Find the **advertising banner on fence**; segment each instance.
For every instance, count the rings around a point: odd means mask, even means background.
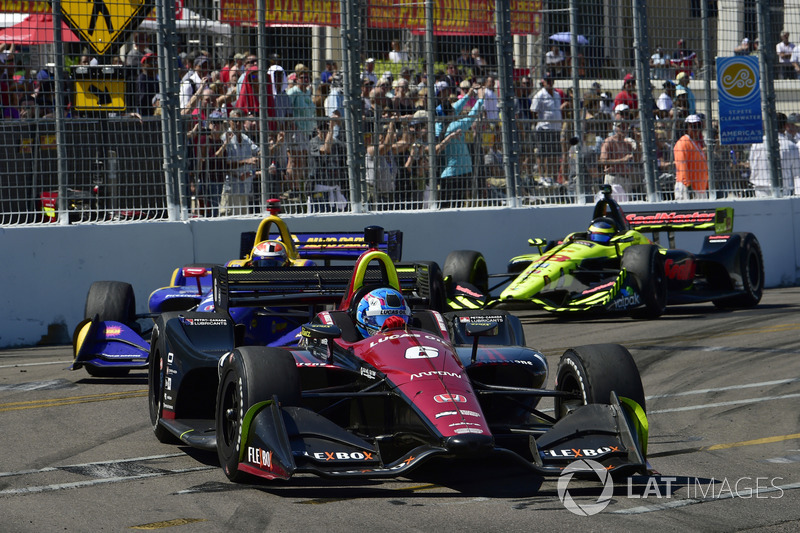
[[[758,58],[753,56],[716,57],[719,110],[720,136],[722,145],[761,143],[763,135],[763,124],[761,112],[761,100]]]
[[[495,0],[434,0],[434,32],[438,34],[461,35],[494,35]],[[267,25],[326,26],[340,26],[340,3],[332,0],[266,0],[265,18]],[[399,3],[394,0],[367,0],[367,26],[371,28],[388,29],[409,29],[417,33],[425,31],[425,6],[423,2]],[[511,0],[511,29],[513,34],[532,34],[537,36],[540,32],[542,0]],[[220,22],[236,25],[256,23],[256,0],[220,0]]]

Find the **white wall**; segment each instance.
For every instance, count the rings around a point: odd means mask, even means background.
[[[92,282],[100,280],[117,280],[132,283],[136,294],[138,313],[146,312],[147,299],[152,290],[167,285],[171,274],[177,266],[194,262],[223,262],[238,256],[240,232],[256,230],[259,218],[95,225],[24,227],[0,227],[0,271],[3,280],[0,310],[0,347],[34,345],[41,342],[66,342],[64,332],[69,336],[83,316],[86,294]],[[388,213],[361,215],[326,215],[285,217],[291,231],[361,231],[367,225],[380,225],[387,229],[401,229],[404,234],[403,260],[433,260],[443,264],[448,252],[459,249],[473,249],[484,252],[491,272],[504,272],[507,259],[528,250],[527,239],[534,236],[555,239],[588,226],[594,205],[579,206],[554,206],[438,212]],[[765,259],[766,283],[768,287],[795,285],[800,277],[800,203],[799,199],[765,200],[739,200],[723,203],[660,204],[661,210],[699,208],[732,205],[735,209],[734,230],[753,232],[761,243]],[[698,252],[704,233],[685,233],[678,236],[677,245]],[[653,210],[653,204],[623,204],[627,212]]]

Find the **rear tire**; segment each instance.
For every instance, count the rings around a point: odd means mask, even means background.
[[[280,349],[254,346],[238,348],[225,357],[221,367],[219,384],[217,394],[216,425],[217,450],[220,463],[227,477],[234,482],[242,482],[252,479],[252,475],[239,471],[239,463],[240,447],[245,436],[241,435],[243,418],[249,409],[256,404],[277,397],[281,405],[300,405],[300,386],[299,377],[294,359],[290,352]]]
[[[662,315],[666,309],[668,288],[663,258],[659,252],[658,246],[652,245],[634,245],[626,249],[623,253],[621,265],[632,278],[642,299],[644,305],[631,310],[631,317],[641,319],[655,319]]]
[[[713,302],[719,308],[746,308],[755,307],[762,298],[764,286],[764,272],[763,257],[759,242],[753,234],[747,233],[742,235],[742,244],[739,258],[740,262],[740,269],[743,285],[743,294],[721,300],[717,300]]]
[[[100,321],[114,321],[129,325],[135,321],[135,296],[131,285],[127,283],[114,281],[98,281],[91,284],[86,300],[84,317],[92,319],[96,315]]]
[[[450,276],[453,281],[460,281],[469,283],[479,289],[483,294],[487,294],[489,288],[487,264],[482,254],[476,251],[468,250],[458,250],[449,253],[445,261],[443,269],[443,273],[445,277]]]
[[[614,391],[618,397],[625,397],[633,400],[646,410],[644,391],[638,369],[629,351],[623,346],[616,344],[600,344],[583,346],[569,349],[562,355],[557,369],[556,382],[556,390],[576,393],[581,396],[578,400],[555,398],[555,417],[560,419],[579,406],[589,404],[610,404],[610,392]]]

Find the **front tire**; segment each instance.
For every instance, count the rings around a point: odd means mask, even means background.
[[[562,355],[557,369],[556,382],[556,390],[575,393],[581,397],[574,399],[555,398],[555,408],[556,418],[560,419],[579,406],[589,404],[610,404],[610,392],[614,391],[618,397],[626,397],[638,403],[642,409],[646,409],[644,392],[639,371],[629,351],[623,346],[616,344],[600,344],[583,346],[569,349]]]
[[[487,294],[489,289],[488,274],[488,269],[485,259],[481,253],[471,250],[458,250],[449,253],[444,263],[443,272],[445,277],[450,276],[453,281],[460,281],[469,283],[479,289],[483,294]]]
[[[756,237],[750,233],[745,233],[743,237],[739,259],[743,288],[743,294],[721,300],[717,300],[713,302],[718,308],[748,308],[757,306],[763,296],[764,282],[764,272],[763,257],[760,245]]]
[[[668,288],[663,258],[660,253],[658,247],[654,245],[633,245],[624,251],[621,263],[622,268],[631,276],[644,305],[631,310],[631,317],[645,319],[655,319],[662,315],[666,309]]]
[[[164,386],[166,378],[167,368],[165,357],[166,351],[166,343],[160,337],[156,328],[153,333],[148,369],[148,399],[150,420],[154,434],[159,442],[167,444],[177,444],[180,440],[158,423],[162,415],[164,401]]]
[[[114,321],[129,325],[135,321],[135,296],[131,285],[127,283],[114,281],[98,281],[91,284],[86,300],[84,317],[92,319],[96,315],[99,321]]]
[[[239,470],[240,449],[245,435],[242,435],[242,425],[245,414],[255,404],[277,397],[281,405],[300,405],[300,386],[299,377],[293,356],[288,351],[267,347],[252,346],[238,348],[226,356],[222,364],[217,394],[216,425],[217,450],[220,463],[227,477],[234,482],[248,481],[252,476]]]

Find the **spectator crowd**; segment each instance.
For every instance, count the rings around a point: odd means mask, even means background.
[[[658,186],[676,199],[705,198],[709,187],[708,160],[713,157],[719,193],[761,196],[771,194],[765,143],[728,148],[704,139],[708,118],[698,112],[692,84],[701,68],[697,55],[682,38],[673,52],[658,46],[649,58],[651,80],[637,80],[632,71],[605,88],[597,81],[575,99],[572,87],[559,88],[559,80],[568,77],[570,60],[555,42],[545,55],[542,76],[515,69],[512,108],[517,125],[515,133],[519,178],[517,195],[532,199],[575,194],[578,172],[589,195],[608,183],[619,200],[645,199],[645,182],[639,114],[650,113],[655,123]],[[325,61],[325,70],[316,73],[303,63],[288,64],[278,53],[269,54],[267,71],[260,70],[256,53],[236,52],[221,62],[206,50],[181,54],[179,96],[180,115],[185,126],[191,209],[198,217],[254,213],[263,193],[307,206],[311,212],[345,210],[351,198],[345,139],[343,75],[334,59]],[[436,68],[431,99],[425,66],[413,61],[401,41],[392,41],[385,59],[363,58],[359,75],[363,123],[364,182],[362,199],[371,209],[432,207],[434,197],[441,208],[504,204],[506,197],[499,81],[493,65],[483,57],[479,48],[463,48],[453,60]],[[53,73],[42,68],[29,77],[16,78],[15,49],[0,48],[0,94],[4,119],[18,119],[53,116]],[[128,115],[138,119],[162,114],[154,46],[141,34],[135,34],[126,54],[114,60],[136,71],[126,93]],[[797,145],[800,115],[778,115],[784,194],[800,193],[800,158]],[[800,72],[800,51],[783,31],[776,49],[777,78],[795,80]],[[732,53],[745,56],[757,52],[758,39],[743,39]],[[642,108],[641,87],[656,92],[653,109]],[[77,65],[92,67],[96,60],[84,54]],[[575,120],[580,124],[580,138],[575,137]],[[709,130],[718,136],[716,122]],[[438,177],[433,191],[431,175]]]

